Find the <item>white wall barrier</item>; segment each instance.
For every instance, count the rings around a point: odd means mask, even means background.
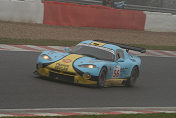
[[[43,22],[43,15],[44,10],[43,3],[41,3],[41,0],[0,0],[0,20],[3,21],[12,21],[17,22],[34,23],[38,23],[42,24]]]
[[[176,32],[176,15],[173,15],[169,13],[165,13],[153,12],[145,12],[146,14],[146,19],[145,30],[147,31],[162,32]]]

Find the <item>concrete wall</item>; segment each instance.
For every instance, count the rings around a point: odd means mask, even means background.
[[[145,30],[148,31],[163,32],[176,32],[176,15],[173,15],[169,13],[165,13],[151,12],[145,12],[146,14],[146,19]]]
[[[44,12],[43,7],[44,9],[42,2],[41,4],[41,0],[0,0],[0,20],[5,21],[13,21],[18,22],[35,23],[43,23],[43,10]]]

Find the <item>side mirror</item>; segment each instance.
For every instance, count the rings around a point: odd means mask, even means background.
[[[119,62],[124,62],[124,59],[123,58],[119,58],[118,61]]]
[[[69,47],[65,47],[65,50],[68,54],[70,52],[70,48]]]

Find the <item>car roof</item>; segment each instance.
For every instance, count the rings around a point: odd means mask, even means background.
[[[91,44],[89,45],[100,44],[96,46],[99,47],[99,46],[111,49],[115,51],[118,49],[123,49],[118,46],[113,44],[108,44],[110,43],[106,44],[108,43],[104,43],[97,41],[91,40],[88,40],[80,42],[82,44]]]

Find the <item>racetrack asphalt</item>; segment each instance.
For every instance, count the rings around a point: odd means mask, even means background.
[[[141,73],[139,79],[136,84],[136,87],[132,88],[124,87],[115,87],[105,88],[101,89],[93,87],[88,87],[73,85],[57,82],[39,79],[38,79],[33,76],[33,72],[35,69],[35,63],[40,52],[26,52],[4,51],[0,51],[1,58],[0,59],[0,109],[12,109],[35,108],[61,108],[96,107],[172,107],[176,107],[176,92],[174,92],[176,89],[176,70],[175,72],[176,64],[176,57],[167,58],[169,57],[141,57],[142,61]]]

